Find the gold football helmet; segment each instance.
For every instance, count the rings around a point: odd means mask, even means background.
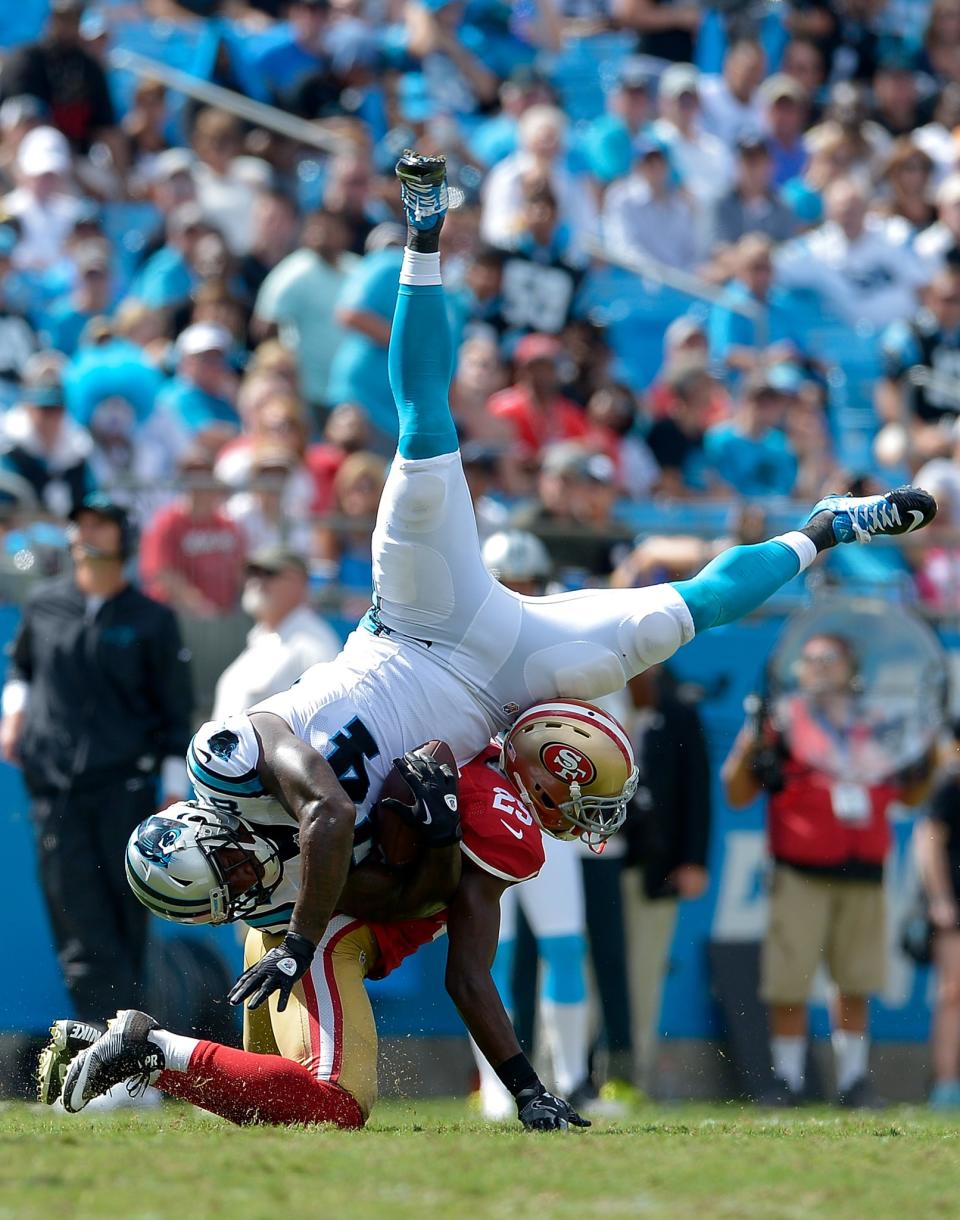
[[[556,700],[534,706],[522,713],[502,741],[501,767],[544,832],[564,841],[581,837],[590,847],[597,847],[624,825],[628,803],[637,789],[638,772],[630,739],[616,718],[596,706],[580,700]]]

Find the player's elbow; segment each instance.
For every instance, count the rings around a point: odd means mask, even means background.
[[[305,841],[314,837],[333,838],[338,841],[343,840],[352,845],[356,816],[355,807],[344,792],[331,792],[313,801],[303,809],[301,814],[299,836],[302,848]]]
[[[489,971],[472,963],[458,960],[448,961],[445,977],[445,986],[448,994],[460,1012],[465,1014],[484,1008],[492,982]]]

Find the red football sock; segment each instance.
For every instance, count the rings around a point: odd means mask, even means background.
[[[155,1084],[159,1089],[236,1123],[298,1124],[333,1123],[343,1128],[361,1128],[365,1121],[357,1101],[339,1085],[316,1079],[304,1065],[283,1057],[246,1052],[201,1039],[192,1055],[188,1072],[163,1071]]]

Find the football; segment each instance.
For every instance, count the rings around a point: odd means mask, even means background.
[[[408,785],[395,766],[385,779],[378,800],[371,813],[377,847],[382,862],[392,869],[403,869],[416,862],[422,850],[422,842],[415,829],[408,825],[392,808],[382,806],[385,799],[396,800],[412,806],[413,796]],[[434,739],[416,748],[416,754],[437,758],[440,762],[449,764],[456,774],[457,770],[454,754],[447,743]]]

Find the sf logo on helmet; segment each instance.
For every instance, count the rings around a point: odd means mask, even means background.
[[[596,769],[591,761],[577,748],[561,743],[550,743],[542,748],[540,755],[542,763],[550,773],[569,784],[576,782],[583,786],[592,783],[596,776]]]

